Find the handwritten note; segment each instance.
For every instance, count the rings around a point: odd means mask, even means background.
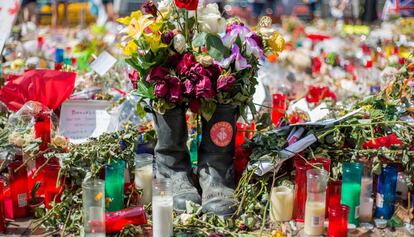
[[[8,39],[13,25],[20,8],[21,0],[1,0],[0,9],[0,30],[1,28],[0,35],[0,52],[2,52],[5,43],[7,39]]]
[[[110,54],[106,51],[103,51],[90,65],[93,70],[101,76],[102,76],[108,72],[113,66],[116,63],[117,59],[115,58]]]
[[[69,100],[62,105],[59,126],[59,134],[68,138],[71,143],[78,144],[86,142],[88,138],[94,138],[98,137],[105,132],[110,132],[110,126],[111,116],[106,110],[110,104],[108,101],[83,101]]]

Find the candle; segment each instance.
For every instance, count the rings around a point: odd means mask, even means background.
[[[105,224],[106,232],[108,233],[112,233],[117,232],[121,230],[127,225],[142,225],[147,223],[147,221],[144,207],[143,206],[139,206],[137,207],[129,208],[125,209],[115,212],[110,212],[106,213],[105,218]]]
[[[331,206],[329,210],[329,218],[328,233],[328,237],[347,237],[348,221],[349,207],[345,205],[341,204],[336,204],[338,205]]]
[[[113,161],[108,165],[105,166],[105,195],[109,200],[109,204],[107,207],[107,211],[117,211],[123,209],[124,205],[124,180],[125,176],[124,172],[125,168],[125,161],[121,160]]]
[[[359,208],[360,204],[361,182],[362,174],[364,165],[360,163],[344,163],[342,167],[342,174],[343,172],[342,180],[341,203],[350,207],[350,211],[348,217],[348,222],[352,224],[359,225]]]
[[[284,116],[286,111],[287,105],[287,97],[285,94],[281,93],[275,93],[277,94],[273,94],[272,97],[273,102],[271,118],[273,123],[276,127],[278,126],[281,120]]]
[[[362,222],[367,222],[365,223],[371,222],[373,214],[373,198],[367,198],[361,200],[359,212],[359,220]]]
[[[270,216],[272,221],[288,221],[292,219],[293,207],[293,190],[285,186],[278,186],[280,187],[276,187],[272,188],[270,200],[271,202]]]
[[[61,182],[59,185],[58,177],[60,168],[60,165],[55,163],[48,163],[42,168],[43,176],[43,185],[45,185],[44,191],[45,197],[45,204],[46,208],[50,208],[50,202],[54,201],[55,202],[59,202],[60,200],[60,193],[62,190],[62,186]]]
[[[5,225],[5,221],[4,204],[4,197],[3,193],[4,185],[4,180],[2,179],[0,179],[0,233],[5,233],[6,229]]]
[[[328,191],[328,197],[327,201],[328,205],[327,204],[328,212],[330,208],[340,204],[341,194],[342,181],[340,180],[336,180],[334,181],[330,180],[328,184],[328,188],[327,193]],[[325,215],[326,217],[326,214]]]
[[[157,179],[159,180],[154,180],[153,185],[152,209],[153,227],[153,237],[168,237],[173,236],[173,199],[171,187],[172,187],[170,179]]]
[[[93,179],[87,181],[82,184],[82,188],[83,196],[82,195],[83,203],[83,211],[84,229],[86,236],[91,237],[104,237],[105,235],[105,191],[104,193],[105,182],[101,180],[97,179]]]
[[[397,168],[391,165],[387,165],[382,171],[380,176],[378,176],[377,189],[376,204],[376,208],[375,215],[377,218],[390,219],[394,212],[394,205],[396,192],[397,174]]]
[[[15,161],[8,164],[9,178],[9,183],[12,202],[13,208],[13,218],[21,218],[29,216],[28,205],[28,186],[26,166],[20,161]],[[20,167],[19,171],[16,169]]]
[[[396,197],[399,199],[406,201],[408,198],[408,188],[406,180],[407,180],[407,175],[403,172],[399,172],[398,175],[396,193]]]
[[[324,231],[324,227],[326,199],[326,189],[327,183],[329,176],[328,172],[322,169],[311,169],[306,172],[307,174],[307,199],[306,201],[305,212],[304,231],[306,235],[323,235]]]
[[[137,154],[135,160],[135,185],[137,189],[142,189],[143,191],[141,202],[144,206],[150,203],[152,198],[152,191],[153,169],[153,155],[151,154]]]

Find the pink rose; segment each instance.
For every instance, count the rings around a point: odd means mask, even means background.
[[[217,81],[217,90],[220,91],[226,92],[230,91],[235,84],[236,82],[236,77],[233,75],[221,75]]]
[[[177,66],[177,70],[178,74],[183,75],[196,63],[195,60],[195,56],[190,53],[186,53],[178,64]]]
[[[158,98],[163,98],[167,95],[168,89],[168,87],[166,83],[161,81],[162,82],[157,82],[154,87],[154,95]]]

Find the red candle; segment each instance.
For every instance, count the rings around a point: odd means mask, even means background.
[[[110,233],[117,232],[121,230],[127,225],[129,224],[134,225],[143,225],[147,223],[147,221],[144,207],[143,206],[139,206],[137,207],[129,208],[125,209],[115,212],[107,212],[105,216],[105,227],[106,233]]]
[[[43,151],[47,149],[49,144],[51,140],[51,131],[52,125],[51,120],[50,113],[44,112],[40,112],[36,117],[34,128],[35,132],[35,136],[36,138],[40,138],[42,139],[42,143],[40,145],[40,150]]]
[[[284,116],[287,108],[287,97],[285,94],[281,93],[277,93],[272,95],[273,102],[272,111],[272,120],[274,125],[277,126],[278,126],[281,120]]]
[[[328,237],[345,237],[347,236],[349,207],[345,205],[341,204],[339,204],[331,207],[330,206],[329,213],[329,214]]]
[[[245,143],[246,134],[249,125],[244,123],[238,122],[237,123],[237,129],[235,141],[235,146],[236,148],[239,147]]]
[[[42,169],[43,175],[44,192],[45,198],[45,204],[46,208],[50,208],[49,204],[53,201],[57,202],[60,201],[60,196],[62,189],[62,182],[58,183],[58,177],[60,168],[59,164],[53,163],[54,162],[46,164]]]
[[[332,180],[328,182],[327,196],[328,194],[327,201],[326,215],[328,215],[329,208],[333,207],[339,204],[340,204],[341,196],[341,192],[342,182],[343,181],[339,180],[334,181]]]
[[[17,168],[24,164],[20,161],[13,161],[8,165],[9,177],[9,182],[12,202],[13,204],[13,218],[21,218],[29,216],[28,205],[28,186],[26,166],[22,166],[18,171]]]
[[[4,184],[4,180],[2,179],[0,179],[0,233],[5,233],[6,228],[5,227],[5,222],[4,205],[4,198],[3,194]]]
[[[303,222],[304,220],[305,209],[307,194],[307,182],[306,171],[315,167],[312,166],[320,167],[329,172],[330,168],[330,159],[324,158],[319,157],[309,161],[307,163],[301,158],[297,157],[294,161],[296,170],[295,183],[294,204],[293,219],[299,222]]]

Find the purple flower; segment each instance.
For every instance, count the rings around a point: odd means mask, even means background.
[[[249,33],[247,37],[254,40],[259,48],[263,49],[263,41],[262,37],[257,34],[253,32]]]
[[[252,67],[250,66],[252,65],[248,64],[246,58],[244,58],[240,52],[240,49],[237,44],[234,44],[231,51],[231,55],[229,57],[224,59],[219,63],[222,68],[228,68],[232,62],[235,62],[235,67],[236,71],[239,71],[248,68]]]
[[[162,33],[161,38],[162,43],[169,45],[173,39],[175,35],[173,31],[170,31]]]
[[[169,74],[169,70],[167,68],[160,66],[155,66],[148,75],[146,79],[146,81],[150,83],[162,80]]]
[[[196,98],[213,98],[215,94],[210,80],[208,77],[204,76],[197,84],[196,87]]]
[[[196,96],[195,95],[195,85],[192,81],[188,80],[187,79],[184,83],[184,87],[185,89],[184,93],[192,97]]]
[[[168,87],[166,83],[161,81],[162,82],[157,82],[154,87],[154,95],[158,98],[163,98],[167,95],[168,89]]]
[[[234,44],[238,36],[239,37],[242,42],[244,42],[246,37],[250,32],[249,28],[246,27],[246,26],[235,23],[236,24],[231,25],[229,30],[222,39],[224,45],[229,48]]]
[[[171,87],[169,91],[168,98],[167,98],[169,102],[174,103],[180,102],[182,99],[182,86],[180,82],[178,85]]]
[[[217,83],[217,90],[220,91],[226,92],[230,91],[236,82],[236,78],[233,74],[231,75],[221,75],[218,80]]]
[[[157,8],[153,1],[149,1],[145,2],[142,6],[142,11],[146,14],[150,14],[154,16],[155,17],[157,17]]]
[[[251,38],[246,38],[246,55],[251,56],[249,55],[253,55],[257,58],[260,58],[263,54],[263,53],[262,49],[258,46],[255,40]]]

